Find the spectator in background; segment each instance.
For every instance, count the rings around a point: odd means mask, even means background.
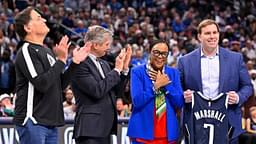
[[[32,5],[32,2],[29,0],[15,0],[15,3],[16,9],[17,7],[19,11],[21,11],[26,8],[30,5]]]
[[[111,16],[109,14],[105,14],[103,20],[101,24],[102,27],[107,28],[114,32],[114,25],[113,27]]]
[[[255,65],[255,62],[251,60],[250,60],[246,62],[246,67],[248,71],[253,70]]]
[[[138,65],[143,65],[147,62],[143,59],[143,50],[140,46],[139,48],[138,45],[134,44],[132,45],[134,52],[135,50],[134,55],[132,58],[131,63],[133,67],[140,66]]]
[[[7,50],[9,50],[8,45],[10,43],[10,39],[6,36],[5,37],[3,29],[0,28],[0,58],[2,56],[4,51]]]
[[[247,40],[245,44],[245,45],[246,46],[241,49],[245,54],[246,57],[251,60],[256,60],[256,48],[253,47],[252,42],[251,40]]]
[[[63,102],[64,114],[64,118],[67,119],[74,119],[75,114],[76,110],[76,107],[73,93],[71,89],[69,87],[67,90],[66,88],[65,95],[65,99],[67,99]]]
[[[131,138],[133,144],[149,143],[156,144],[176,144],[179,137],[179,127],[175,111],[176,108],[180,109],[183,105],[182,88],[179,79],[179,73],[177,70],[170,67],[166,65],[167,57],[170,49],[168,44],[164,41],[160,40],[155,40],[150,47],[150,58],[148,63],[143,65],[132,68],[131,77],[131,93],[133,108],[131,116],[129,122],[128,131],[127,135]]]
[[[172,24],[173,31],[177,33],[183,32],[184,31],[186,27],[181,19],[179,15],[176,15],[174,20]]]
[[[76,35],[72,35],[72,38],[82,38],[85,34],[87,31],[87,29],[84,24],[82,20],[81,21],[80,19],[76,21],[76,28],[75,26],[74,30],[77,34]]]
[[[167,63],[168,65],[176,67],[176,65],[179,59],[182,55],[182,52],[181,54],[180,49],[178,45],[176,44],[174,44],[170,47],[172,47],[170,51],[168,56]]]
[[[14,63],[11,61],[10,56],[10,52],[7,48],[3,53],[2,57],[0,57],[0,75],[0,94],[7,93],[7,94],[14,93],[16,76],[15,74],[15,70]]]
[[[122,98],[117,98],[116,102],[116,106],[118,117],[118,118],[129,117],[131,112],[129,109],[127,104],[124,104],[124,102]]]
[[[15,34],[14,24],[10,24],[8,27],[8,37],[10,41],[10,44],[13,44],[11,43],[15,44],[15,48],[13,49],[16,49],[16,45],[17,45],[19,40],[20,40],[16,33]],[[15,53],[15,51],[11,49],[12,53]]]
[[[235,41],[237,39],[234,34],[234,30],[232,26],[230,25],[226,25],[224,29],[224,34],[223,32],[224,37],[230,40],[231,41]]]
[[[115,0],[111,0],[109,3],[109,5],[111,8],[113,12],[117,13],[119,9],[120,10],[122,7],[122,5],[119,1]]]
[[[81,1],[79,0],[64,0],[64,7],[66,8],[70,8],[74,11],[76,11],[79,5],[78,6],[78,1]]]
[[[14,7],[13,8],[14,4],[13,6],[13,1],[7,0],[2,0],[2,10],[0,6],[0,13],[4,12],[2,13],[4,13],[9,17],[11,17],[13,13],[13,11],[12,11]]]
[[[67,8],[67,13],[62,19],[62,24],[72,29],[75,27],[75,15],[73,11],[71,11],[73,10],[69,8],[68,10]],[[71,32],[65,29],[65,34],[71,35]]]
[[[253,86],[253,90],[254,90],[252,94],[244,104],[243,107],[244,107],[243,114],[244,118],[246,119],[250,117],[250,109],[252,106],[256,106],[256,70],[254,69],[246,68],[248,69],[251,80]],[[251,62],[249,60],[247,64]]]
[[[10,95],[9,95],[5,93],[5,94],[0,95],[0,106],[2,107],[3,111],[3,116],[7,116],[9,117],[14,116],[14,106],[11,102],[11,98]]]
[[[225,48],[229,49],[229,40],[226,38],[222,40],[222,47]]]
[[[56,127],[64,125],[63,103],[62,96],[62,90],[66,88],[71,78],[71,74],[76,66],[88,55],[90,48],[89,44],[85,44],[83,48],[76,48],[73,52],[73,61],[69,68],[63,73],[65,63],[67,59],[69,45],[68,43],[69,39],[66,35],[60,40],[59,44],[56,44],[54,51],[48,48],[44,47],[44,40],[49,30],[49,29],[45,23],[47,21],[32,7],[28,7],[15,17],[15,30],[24,42],[21,46],[17,53],[15,65],[16,74],[17,78],[16,83],[16,87],[17,95],[15,103],[15,115],[13,121],[19,136],[20,144],[40,144],[57,143],[58,139],[57,138],[58,133]]]
[[[90,4],[90,0],[79,0],[78,3],[79,10],[80,9],[84,9],[86,11],[90,11],[91,7]]]
[[[249,72],[251,79],[254,89],[254,96],[256,99],[256,70],[255,69],[251,69]]]
[[[10,24],[10,22],[9,22],[5,13],[0,13],[0,28],[2,29],[4,34],[7,34],[8,32],[8,27]]]
[[[240,52],[241,50],[241,43],[239,41],[235,40],[233,41],[231,41],[231,43],[230,50],[236,52]]]
[[[46,0],[40,0],[36,3],[35,1],[36,5],[36,8],[40,10],[40,12],[41,10],[43,14],[49,14],[49,8],[47,4],[46,5]]]
[[[252,106],[249,110],[250,110],[250,118],[249,116],[246,120],[246,130],[250,135],[247,140],[248,142],[248,140],[251,141],[246,143],[250,144],[248,143],[252,144],[256,143],[256,106]]]

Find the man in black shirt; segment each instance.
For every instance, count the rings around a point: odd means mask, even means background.
[[[73,52],[73,61],[67,70],[63,74],[64,66],[68,57],[69,38],[65,35],[54,49],[54,53],[50,48],[45,48],[43,42],[49,30],[45,23],[47,21],[38,13],[32,7],[28,7],[17,15],[15,18],[15,29],[16,31],[24,42],[17,53],[15,65],[17,78],[16,83],[16,88],[17,94],[15,110],[14,122],[16,125],[20,140],[20,144],[53,144],[57,143],[57,126],[61,126],[64,125],[64,118],[62,101],[62,90],[66,88],[69,82],[72,73],[77,65],[86,58],[89,52],[91,45],[90,43],[86,43],[83,48],[76,48]]]

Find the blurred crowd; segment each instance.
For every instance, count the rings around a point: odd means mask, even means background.
[[[15,57],[20,40],[14,30],[14,18],[17,13],[29,5],[36,7],[41,14],[47,19],[47,24],[51,30],[45,41],[45,46],[52,48],[60,39],[64,35],[68,35],[72,41],[71,50],[77,45],[83,44],[83,37],[89,26],[97,24],[110,29],[114,32],[114,40],[111,48],[108,54],[105,58],[112,64],[116,55],[127,43],[131,44],[133,50],[133,54],[131,62],[131,67],[147,63],[149,44],[155,39],[162,39],[168,41],[171,49],[168,58],[168,64],[175,67],[179,58],[197,48],[199,44],[196,31],[197,26],[202,19],[209,18],[215,20],[220,26],[220,45],[230,50],[242,53],[254,86],[256,92],[256,0],[216,0],[212,1],[202,0],[1,0],[0,5],[0,65],[1,69],[0,78],[0,98],[1,110],[0,115],[5,116],[12,116],[14,105],[12,101],[15,96],[15,72],[14,65]],[[130,116],[131,103],[128,83],[126,88],[123,93],[118,96],[117,105],[118,112],[120,117]],[[66,118],[73,118],[76,109],[72,91],[69,87],[67,90],[63,92],[63,97],[67,100],[63,103]],[[246,104],[244,109],[245,113],[245,119],[251,118],[251,107],[256,104],[254,100],[256,93],[251,98],[250,102]],[[256,125],[253,130],[256,134]]]

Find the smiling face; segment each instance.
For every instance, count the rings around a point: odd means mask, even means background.
[[[206,26],[201,28],[201,33],[198,34],[198,38],[200,41],[202,45],[202,48],[208,51],[212,51],[216,49],[218,45],[219,41],[219,34],[220,36],[217,26],[214,24],[209,24],[211,25],[206,25]]]
[[[151,50],[150,61],[152,67],[156,70],[161,70],[166,63],[168,54],[168,45],[167,47],[166,43],[160,42],[162,43],[158,43],[153,46]]]

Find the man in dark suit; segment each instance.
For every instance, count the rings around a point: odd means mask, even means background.
[[[127,76],[127,72],[129,71],[128,67],[131,55],[131,48],[123,49],[117,57],[115,63],[115,68],[112,70],[106,61],[99,58],[104,56],[109,48],[112,42],[112,32],[109,30],[100,26],[91,26],[88,30],[85,37],[85,42],[89,42],[92,44],[90,53],[88,58],[83,61],[79,66],[74,75],[72,82],[72,88],[75,96],[77,108],[77,113],[75,118],[74,131],[73,137],[75,138],[77,144],[110,144],[110,136],[112,133],[116,133],[117,127],[117,115],[115,107],[115,98],[117,90],[115,87],[122,82],[125,77],[124,72]]]
[[[210,98],[214,98],[220,93],[227,93],[228,97],[228,118],[229,124],[233,129],[230,144],[236,144],[239,142],[237,140],[239,135],[243,132],[241,125],[241,106],[253,92],[252,86],[248,72],[243,61],[242,54],[233,52],[218,46],[219,38],[219,26],[215,21],[207,19],[201,22],[198,27],[198,38],[201,43],[200,47],[189,54],[181,58],[178,63],[178,68],[181,74],[181,81],[183,86],[185,102],[186,102],[184,109],[184,124],[188,124],[191,114],[191,106],[192,96],[193,92],[199,91]]]

